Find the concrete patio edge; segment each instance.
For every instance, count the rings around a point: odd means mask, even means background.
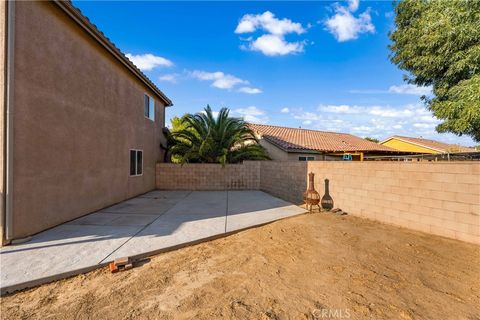
[[[0,296],[10,295],[22,290],[32,289],[33,288],[41,285],[76,276],[77,275],[87,273],[106,266],[113,260],[109,260],[107,261],[103,261],[96,265],[78,269],[50,276],[48,276],[17,284],[0,288]],[[210,241],[222,238],[251,229],[258,228],[275,222],[292,218],[309,213],[306,209],[304,212],[255,225],[254,225],[239,229],[188,242],[160,249],[153,250],[130,256],[130,258],[137,261],[141,259],[191,246]]]

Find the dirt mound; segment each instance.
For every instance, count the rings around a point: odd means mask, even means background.
[[[284,220],[259,228],[248,230],[232,236],[156,256],[146,263],[129,271],[113,274],[103,269],[14,294],[1,298],[1,319],[210,319],[221,318],[254,319],[322,319],[328,318],[373,319],[474,319],[480,316],[480,246],[398,228],[350,216],[336,216],[324,214],[312,214]]]

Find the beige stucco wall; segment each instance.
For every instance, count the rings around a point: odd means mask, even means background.
[[[288,159],[288,153],[279,148],[267,141],[263,139],[259,139],[260,145],[264,147],[266,150],[271,159],[277,161],[287,161]]]
[[[288,156],[288,160],[286,161],[299,161],[299,157],[312,157],[312,155],[315,159],[316,160],[324,160],[324,155],[320,154],[310,153],[289,153]]]
[[[271,159],[277,161],[298,161],[299,156],[314,156],[316,161],[317,160],[323,160],[323,155],[319,154],[309,153],[288,153],[268,141],[264,139],[260,139],[260,145],[262,145],[267,151]]]
[[[156,97],[156,123],[144,118],[144,93],[156,96],[68,17],[56,5],[46,2],[17,2],[15,26],[15,86],[14,163],[13,234],[15,238],[29,235],[155,188],[155,163],[163,158],[159,147],[162,128],[164,124],[164,107]],[[144,150],[144,167],[142,177],[129,177],[129,152],[131,148]]]

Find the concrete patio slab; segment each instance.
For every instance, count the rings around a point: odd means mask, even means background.
[[[160,215],[164,213],[174,206],[180,199],[175,199],[163,200],[152,198],[140,198],[141,201],[125,203],[121,203],[111,207],[101,210],[100,212],[108,213],[133,214],[143,214]]]
[[[164,199],[168,200],[179,199],[185,198],[191,191],[179,191],[159,190],[155,190],[139,196],[138,198],[147,198]]]
[[[154,221],[159,215],[145,214],[133,214],[117,213],[97,212],[80,218],[67,223],[67,225],[92,225],[115,226],[144,226]]]
[[[261,191],[153,191],[72,221],[35,235],[28,243],[7,246],[0,249],[0,289],[2,294],[59,279],[98,268],[120,256],[141,257],[224,235],[231,232],[267,223],[279,219],[304,213],[305,210]]]
[[[2,292],[8,288],[17,289],[34,286],[46,282],[52,279],[60,278],[90,270],[100,263],[113,251],[122,245],[138,232],[142,227],[132,227],[81,225],[72,225],[64,224],[36,235],[27,243],[2,247],[0,252],[1,280],[1,286]]]
[[[128,256],[133,257],[161,251],[167,248],[196,241],[202,239],[225,233],[225,228],[227,209],[227,192],[223,191],[200,191],[192,193],[134,237],[108,258],[111,260],[119,257]]]
[[[241,229],[263,224],[280,219],[300,214],[305,213],[305,209],[301,208],[283,200],[269,195],[260,191],[236,191],[228,193],[228,210],[226,226],[226,232],[230,232]]]

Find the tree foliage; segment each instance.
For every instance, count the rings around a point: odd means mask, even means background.
[[[447,0],[443,1],[415,0],[403,0],[396,3],[395,9],[396,15],[395,22],[396,28],[390,35],[392,42],[390,49],[392,50],[391,61],[410,74],[405,78],[409,83],[421,86],[433,86],[433,97],[421,97],[436,118],[443,120],[437,127],[437,132],[450,132],[460,135],[466,134],[472,136],[476,141],[480,141],[480,0]]]
[[[378,143],[379,143],[379,140],[375,138],[369,137],[365,137],[364,139],[371,142]]]
[[[239,118],[229,117],[229,110],[223,107],[215,118],[209,105],[202,112],[195,114],[187,114],[180,118],[171,119],[173,128],[170,137],[171,145],[170,150],[173,162],[186,163],[237,163],[247,160],[267,160],[269,158],[264,148],[258,144],[258,141],[253,132],[244,120]]]
[[[170,120],[171,122],[171,128],[170,133],[167,137],[168,149],[168,156],[169,160],[173,163],[180,163],[182,162],[182,158],[178,155],[176,154],[172,154],[172,149],[173,145],[177,144],[177,140],[182,138],[175,138],[175,137],[174,133],[186,129],[186,124],[184,124],[181,117],[175,116]]]

